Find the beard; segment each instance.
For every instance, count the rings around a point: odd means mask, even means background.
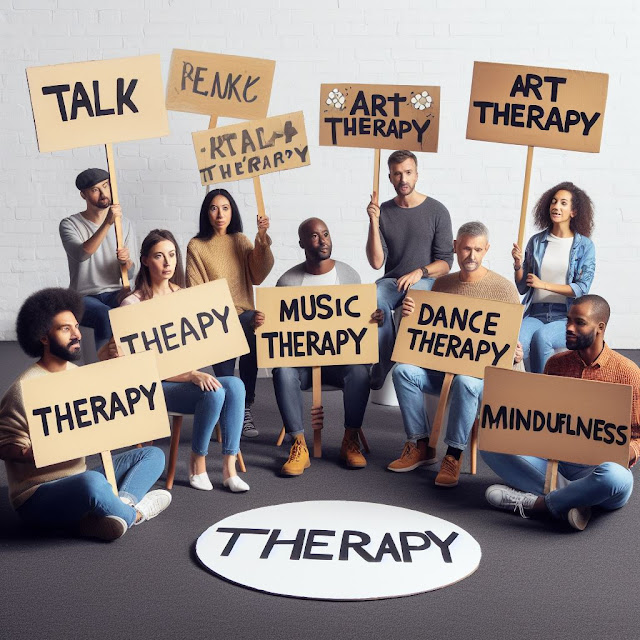
[[[49,340],[49,350],[51,354],[59,358],[68,362],[73,362],[79,360],[82,354],[81,348],[76,351],[71,351],[69,348],[81,342],[75,338],[65,346],[54,340]]]
[[[596,334],[595,329],[592,333],[585,335],[576,335],[566,336],[566,345],[567,349],[572,350],[583,350],[591,346],[595,340]]]

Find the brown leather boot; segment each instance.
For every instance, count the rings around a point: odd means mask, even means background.
[[[387,469],[396,472],[406,472],[411,471],[423,465],[430,465],[437,461],[436,450],[428,445],[427,439],[421,439],[415,444],[410,441],[406,442],[402,453],[400,457],[389,464]]]
[[[359,433],[359,429],[346,428],[341,446],[340,455],[340,459],[345,462],[345,463],[348,468],[357,469],[366,467],[367,462],[360,449]]]
[[[309,453],[304,436],[304,434],[300,434],[295,437],[291,448],[289,457],[281,469],[281,475],[288,476],[297,476],[302,474],[304,470],[310,467],[310,462]]]

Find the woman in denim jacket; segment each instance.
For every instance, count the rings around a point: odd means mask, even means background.
[[[593,204],[587,194],[570,182],[563,182],[544,192],[534,208],[534,225],[543,230],[529,239],[523,259],[521,247],[514,243],[512,253],[514,261],[515,283],[520,293],[524,294],[523,303],[526,307],[519,337],[524,349],[524,359],[529,358],[531,372],[542,373],[546,362],[556,349],[565,347],[567,312],[574,299],[588,293],[595,273],[595,246],[589,238],[593,229]]]

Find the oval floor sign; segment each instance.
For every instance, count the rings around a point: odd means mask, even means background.
[[[196,552],[201,562],[214,573],[235,583],[270,593],[295,597],[334,600],[361,600],[405,596],[440,588],[462,580],[475,571],[480,562],[481,550],[476,540],[461,528],[442,519],[409,509],[373,503],[340,501],[310,501],[264,507],[233,515],[209,527],[197,541]]]

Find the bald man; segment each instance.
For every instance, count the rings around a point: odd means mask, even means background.
[[[275,286],[312,286],[317,287],[340,284],[360,284],[361,280],[357,272],[346,264],[331,258],[332,244],[330,233],[325,223],[317,218],[309,218],[301,223],[298,229],[299,245],[305,251],[305,261],[290,269],[281,276]],[[286,431],[293,440],[289,457],[281,469],[281,476],[299,476],[310,466],[309,454],[304,435],[303,406],[301,391],[309,389],[312,383],[311,367],[283,367],[273,369],[273,380],[276,398]],[[322,382],[339,387],[343,390],[345,423],[345,430],[339,457],[349,469],[357,469],[366,467],[366,460],[361,452],[359,436],[369,395],[368,365],[339,365],[322,367]],[[323,419],[323,407],[312,408],[312,419]],[[264,322],[264,314],[256,310],[255,324],[260,327]],[[382,319],[382,312],[376,309],[371,318],[380,325]]]

